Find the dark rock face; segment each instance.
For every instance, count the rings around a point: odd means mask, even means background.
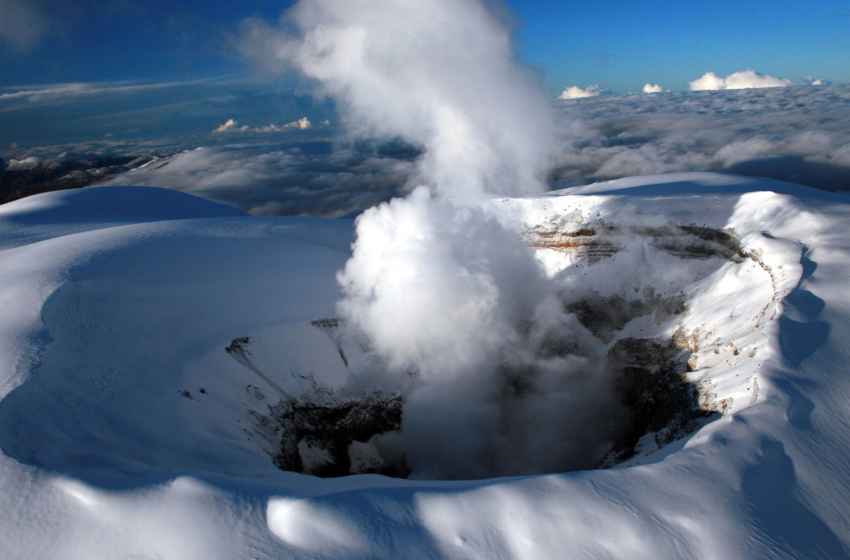
[[[399,394],[385,395],[381,393],[372,393],[358,399],[325,397],[319,403],[313,400],[291,398],[270,406],[268,415],[254,414],[258,425],[268,440],[274,444],[271,454],[274,464],[282,470],[298,472],[323,477],[334,477],[352,474],[376,473],[404,478],[408,473],[405,465],[390,465],[377,458],[368,465],[353,465],[348,447],[354,442],[367,443],[376,435],[400,429],[402,417],[402,399]],[[305,454],[312,454],[315,458],[305,461]]]
[[[611,467],[636,455],[638,441],[649,433],[659,448],[693,433],[709,419],[720,414],[700,406],[700,395],[695,385],[686,380],[685,375],[690,369],[688,362],[691,351],[679,332],[669,339],[643,338],[626,338],[618,340],[607,353],[608,367],[617,374],[617,392],[620,400],[632,413],[631,422],[626,432],[602,461],[601,466]],[[607,344],[630,320],[652,314],[657,324],[687,312],[684,294],[663,298],[650,287],[646,287],[639,298],[629,299],[618,296],[605,297],[593,291],[579,300],[565,302],[565,310],[575,314],[580,323],[599,339]],[[716,244],[727,248],[731,260],[739,252],[723,238]]]
[[[638,441],[648,434],[653,434],[654,442],[659,448],[689,435],[701,427],[707,420],[719,417],[719,413],[701,408],[699,394],[695,386],[683,377],[689,369],[687,361],[691,353],[674,339],[669,340],[629,338],[618,340],[607,354],[613,366],[623,369],[617,387],[621,400],[633,413],[631,428],[602,462],[602,466],[612,466],[628,459],[635,454]]]

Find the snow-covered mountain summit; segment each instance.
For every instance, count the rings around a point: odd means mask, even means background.
[[[43,194],[0,206],[0,451],[0,549],[4,558],[494,558],[751,558],[845,558],[850,548],[847,416],[850,248],[847,198],[785,183],[719,174],[681,174],[619,180],[531,197],[489,201],[485,209],[520,234],[559,292],[570,319],[561,337],[549,332],[532,346],[543,369],[579,359],[607,366],[629,411],[616,437],[587,424],[586,439],[596,469],[468,482],[394,479],[372,474],[326,479],[280,470],[274,459],[286,444],[308,473],[344,456],[353,472],[370,472],[378,463],[394,461],[392,439],[405,432],[405,384],[394,387],[402,402],[400,426],[390,414],[374,431],[335,451],[303,425],[304,405],[362,402],[376,358],[362,341],[340,335],[336,304],[342,296],[336,276],[350,256],[354,225],[348,220],[257,217],[170,190],[134,187],[103,187]],[[517,379],[505,433],[542,430],[518,405],[539,396],[539,406],[582,398],[580,377]],[[525,455],[492,471],[502,475],[552,471],[559,449],[528,447]],[[284,437],[297,424],[300,437]],[[568,412],[552,408],[553,419]]]

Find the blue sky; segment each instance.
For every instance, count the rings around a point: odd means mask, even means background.
[[[800,82],[802,76],[809,75],[839,83],[850,82],[850,2],[825,0],[806,2],[791,0],[754,1],[726,0],[695,2],[668,0],[577,2],[557,2],[549,0],[527,0],[512,4],[526,23],[520,35],[521,52],[527,61],[542,69],[550,86],[598,84],[618,92],[639,91],[643,84],[651,81],[673,90],[687,90],[688,83],[710,70],[722,76],[750,68],[759,72]]]
[[[797,0],[685,2],[671,0],[571,2],[552,0],[515,0],[509,3],[522,22],[518,32],[520,55],[540,70],[553,93],[571,85],[585,86],[595,83],[619,93],[639,90],[646,82],[659,83],[666,89],[681,90],[709,70],[723,76],[748,68],[798,82],[805,74],[839,83],[850,82],[850,2],[833,0],[801,1]],[[278,0],[168,2],[161,0],[0,0],[0,42],[0,87],[34,84],[129,80],[150,82],[184,80],[238,75],[247,71],[230,41],[240,20],[250,16],[273,19],[292,3]],[[19,13],[18,23],[10,24],[9,13]]]

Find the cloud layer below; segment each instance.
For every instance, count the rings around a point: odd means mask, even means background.
[[[404,186],[413,171],[417,150],[405,145],[385,145],[381,146],[353,145],[340,146],[321,140],[290,145],[263,144],[201,148],[156,161],[146,166],[112,179],[105,184],[151,186],[176,189],[236,207],[255,215],[308,215],[324,217],[340,217],[355,213],[396,196],[407,194]]]
[[[549,179],[556,188],[627,176],[684,171],[714,170],[774,178],[835,191],[847,191],[850,184],[850,86],[797,87],[603,96],[562,102],[554,122],[561,139],[552,142],[557,159]],[[289,106],[289,121],[309,113],[311,122],[321,122],[322,116],[314,117],[308,105],[287,103],[286,98],[242,95],[229,97],[203,121],[205,132],[194,136],[171,132],[142,141],[115,138],[51,148],[19,149],[3,155],[5,159],[45,161],[62,151],[139,154],[157,150],[159,154],[192,149],[163,167],[151,166],[116,179],[112,183],[163,186],[194,193],[259,214],[307,214],[325,216],[347,215],[408,191],[403,187],[414,172],[419,149],[395,142],[380,146],[328,140],[340,131],[319,126],[309,129],[285,128],[283,132],[254,132],[275,119],[272,106]],[[21,103],[33,104],[22,116],[80,112],[65,105],[51,106],[56,95],[40,93],[41,101],[27,101],[21,96],[5,101],[7,107]],[[210,132],[230,118],[250,125],[252,131],[227,134]],[[267,108],[259,115],[239,114],[237,108],[245,104]],[[104,94],[74,95],[86,104],[98,100],[103,105]],[[8,110],[2,114],[7,123],[16,119],[17,112]]]
[[[662,173],[710,170],[773,178],[834,191],[850,190],[850,86],[807,87],[791,87],[724,91],[682,92],[603,97],[562,104],[560,121],[563,139],[558,166],[551,176],[557,188],[622,177]]]

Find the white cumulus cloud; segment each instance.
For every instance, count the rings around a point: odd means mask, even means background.
[[[805,85],[816,86],[824,86],[833,84],[830,81],[821,79],[816,79],[809,75],[803,77],[802,80]]]
[[[238,126],[238,122],[233,119],[228,119],[225,123],[220,126],[213,131],[215,133],[222,133],[236,131],[246,131],[250,128],[246,125],[241,127]]]
[[[734,73],[724,78],[719,77],[713,72],[708,72],[700,78],[689,83],[689,89],[693,91],[737,89],[783,87],[794,85],[793,81],[762,74],[749,69],[744,71]]]
[[[643,92],[646,93],[658,93],[663,91],[663,88],[659,85],[658,84],[652,85],[648,83],[643,87]]]
[[[584,89],[578,86],[571,86],[566,88],[559,97],[559,99],[571,99],[593,97],[599,96],[601,94],[605,91],[598,84],[593,84]]]
[[[290,122],[284,125],[285,128],[291,128],[306,129],[311,128],[311,124],[307,117],[303,117],[296,121]]]
[[[303,130],[311,128],[312,124],[307,117],[303,117],[297,120],[287,123],[281,126],[275,124],[271,124],[266,126],[253,128],[247,125],[238,126],[238,122],[234,119],[228,119],[225,123],[213,130],[213,133],[242,132],[281,132],[287,129],[298,129]],[[323,121],[323,125],[329,123],[329,121]]]

